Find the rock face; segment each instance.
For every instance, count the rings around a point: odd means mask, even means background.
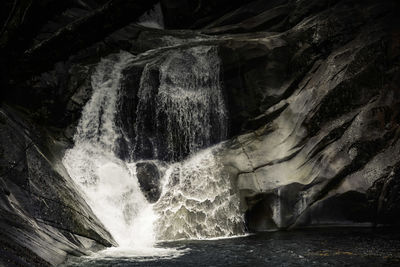
[[[86,1],[67,1],[59,7],[54,1],[44,1],[54,4],[42,18],[35,20],[35,9],[21,22],[16,11],[15,24],[6,35],[0,32],[0,86],[7,88],[1,92],[0,126],[0,177],[1,247],[4,265],[59,264],[67,254],[82,255],[88,250],[113,245],[114,241],[93,214],[63,168],[60,158],[65,147],[72,145],[75,128],[83,107],[90,97],[92,91],[90,78],[95,66],[103,56],[123,50],[137,55],[131,67],[125,71],[119,111],[119,123],[128,139],[135,139],[138,99],[143,73],[147,75],[149,87],[157,89],[161,81],[159,66],[169,54],[184,54],[190,49],[202,46],[214,47],[220,58],[220,78],[229,121],[225,145],[217,156],[240,193],[249,229],[253,231],[284,229],[307,226],[400,224],[399,217],[400,94],[400,22],[397,16],[399,9],[398,1],[321,0],[187,1],[161,1],[167,30],[152,29],[132,24],[123,27],[102,39],[85,40],[85,45],[74,43],[74,53],[43,72],[16,69],[15,59],[23,59],[25,51],[53,36],[60,29],[102,7],[104,0]],[[160,194],[160,171],[149,161],[137,165],[139,181],[149,201],[156,202]],[[133,149],[121,140],[119,157],[130,159]],[[7,22],[5,11],[12,8],[12,1],[6,0],[4,9],[0,9],[0,22]],[[142,110],[146,115],[155,111],[154,98],[150,98]],[[152,139],[156,131],[148,118],[146,128],[151,134],[142,138]],[[64,14],[56,19],[50,17],[52,11]],[[144,147],[140,159],[150,159]],[[22,12],[29,1],[19,1]],[[163,160],[176,160],[181,158],[168,157]],[[46,66],[53,61],[45,57]]]
[[[1,188],[0,197],[0,213],[2,214],[0,222],[0,239],[2,255],[0,262],[6,265],[24,265],[33,264],[43,266],[61,264],[67,255],[85,255],[90,250],[94,250],[109,246],[115,245],[113,239],[94,215],[84,200],[65,170],[61,162],[59,147],[63,147],[57,142],[49,137],[46,132],[24,120],[14,111],[8,108],[0,110],[0,168],[1,172],[0,179]]]
[[[156,164],[151,162],[140,162],[136,164],[136,170],[139,184],[142,191],[143,191],[146,198],[150,203],[155,203],[160,197],[162,188],[161,187],[161,180],[162,176]]]
[[[217,1],[209,0],[164,0],[160,1],[164,16],[166,26],[170,28],[180,29],[197,28],[201,28],[226,14],[227,13],[243,5],[252,0],[221,0]]]
[[[327,7],[321,1],[306,4],[303,0],[274,7],[255,17],[237,24],[206,30],[213,33],[260,29],[258,25],[278,11],[285,15],[278,24],[266,26],[280,33],[247,34],[247,40],[236,40],[222,46],[222,56],[225,67],[225,84],[231,108],[234,113],[231,118],[234,133],[250,131],[233,139],[225,152],[222,160],[229,171],[235,176],[247,210],[247,219],[251,230],[266,230],[318,225],[399,223],[398,218],[394,213],[398,206],[397,176],[398,156],[400,151],[399,132],[399,88],[400,82],[398,28],[392,28],[393,18],[390,11],[397,7],[392,3],[359,3],[339,0]]]

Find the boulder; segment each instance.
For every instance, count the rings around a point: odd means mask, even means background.
[[[154,162],[140,162],[136,164],[136,172],[139,185],[147,200],[151,203],[155,203],[160,197],[162,191],[161,184],[162,173],[160,171],[158,165]]]

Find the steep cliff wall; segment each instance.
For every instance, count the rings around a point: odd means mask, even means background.
[[[286,3],[264,11],[255,17],[230,25],[207,29],[207,33],[237,32],[267,29],[278,31],[273,33],[246,33],[222,45],[222,57],[225,64],[225,85],[230,104],[233,133],[249,132],[233,139],[223,157],[225,164],[238,180],[238,186],[249,209],[247,214],[250,228],[254,230],[265,230],[303,226],[369,223],[396,223],[399,219],[397,212],[398,201],[397,172],[399,148],[399,87],[400,83],[399,60],[399,29],[392,15],[397,6],[389,2],[378,3],[374,2],[338,1],[328,3],[300,1],[296,3]],[[278,12],[280,17],[276,22],[262,25]]]
[[[2,215],[0,221],[1,262],[6,265],[26,265],[30,263],[38,265],[60,264],[64,260],[66,255],[85,255],[90,250],[97,250],[116,243],[92,212],[82,197],[61,163],[60,144],[49,136],[47,131],[29,122],[14,110],[7,107],[0,110],[0,151],[1,155],[0,166],[1,173],[0,178],[1,190],[0,211]]]

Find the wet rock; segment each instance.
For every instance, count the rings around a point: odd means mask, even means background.
[[[138,162],[136,166],[137,177],[139,182],[140,187],[146,198],[150,203],[155,203],[160,197],[162,190],[161,185],[161,181],[162,175],[156,163],[152,162]]]
[[[374,221],[375,224],[387,224],[400,223],[400,165],[399,163],[387,170],[388,172],[382,177],[376,180],[372,186],[368,190],[366,195],[369,201],[369,206],[375,214]]]
[[[371,2],[362,6],[356,4],[351,8],[340,1],[330,7],[312,1],[309,6],[303,5],[295,11],[288,11],[287,31],[279,33],[242,34],[221,45],[221,55],[224,66],[224,78],[231,114],[232,132],[240,135],[232,140],[222,159],[227,171],[237,178],[237,184],[246,205],[248,225],[251,230],[268,230],[321,225],[371,225],[376,221],[397,223],[395,212],[398,206],[396,179],[388,178],[388,170],[399,163],[398,157],[391,156],[400,154],[398,112],[399,58],[382,46],[382,42],[391,48],[398,41],[396,31],[389,26],[394,19],[389,1],[378,6]],[[374,203],[377,213],[372,212],[368,202]],[[241,41],[240,36],[254,37]],[[341,19],[344,11],[347,15]],[[349,12],[355,15],[348,17]]]
[[[273,195],[263,194],[259,194],[255,198],[251,198],[246,199],[247,203],[251,205],[247,210],[245,214],[245,221],[248,231],[252,232],[277,230],[278,228],[272,217],[273,215],[273,211],[270,204],[273,203]]]
[[[399,194],[398,169],[400,149],[399,59],[400,51],[396,1],[313,0],[231,1],[166,1],[162,2],[167,27],[173,28],[206,27],[198,31],[184,31],[155,30],[133,25],[125,27],[56,64],[54,69],[25,81],[8,81],[7,66],[0,64],[3,73],[0,82],[14,86],[2,91],[2,101],[23,110],[26,117],[33,121],[32,125],[4,113],[0,113],[0,233],[1,252],[17,264],[33,263],[38,265],[59,264],[67,254],[82,255],[89,250],[114,244],[112,239],[83,200],[59,161],[59,156],[72,139],[82,108],[91,95],[90,74],[102,56],[124,49],[134,54],[154,50],[137,58],[134,65],[128,68],[122,85],[119,124],[124,134],[133,140],[137,107],[137,92],[141,81],[140,76],[146,64],[156,61],[172,51],[180,51],[200,45],[216,45],[222,62],[222,79],[230,118],[230,139],[221,153],[220,159],[240,193],[249,229],[254,231],[309,226],[375,223],[393,224],[399,221]],[[49,21],[29,44],[38,43],[71,21],[84,16],[105,1],[78,1],[57,19]],[[162,170],[158,164],[149,161],[137,163],[137,174],[141,188],[150,202],[156,202],[161,195],[160,180]],[[158,130],[150,125],[143,142],[142,158],[153,159],[150,135]],[[131,143],[121,139],[118,157],[125,159],[133,157]],[[151,85],[156,93],[160,73],[156,70],[149,72]],[[153,97],[142,113],[150,114],[156,104]],[[6,1],[7,9],[11,8],[13,1]],[[12,62],[13,53],[3,62]],[[6,20],[1,8],[1,21]],[[165,142],[162,137],[154,142]],[[151,124],[151,115],[145,122]]]
[[[2,262],[6,265],[25,265],[34,264],[46,266],[59,264],[63,262],[68,254],[80,255],[109,246],[116,245],[114,240],[93,213],[82,197],[62,165],[57,143],[39,127],[33,125],[20,114],[10,109],[0,109],[1,122],[0,127],[0,185],[1,189],[0,194],[0,239],[2,255],[7,254],[8,262]]]

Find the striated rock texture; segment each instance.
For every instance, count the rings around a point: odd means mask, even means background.
[[[37,58],[26,56],[25,50],[42,44],[51,45],[49,41],[61,32],[71,31],[70,25],[83,25],[75,22],[93,23],[91,16],[110,7],[112,1],[108,2],[109,6],[102,6],[105,1],[33,1],[5,1],[1,3],[0,58],[0,102],[0,245],[0,266],[45,266],[62,264],[68,255],[81,256],[103,248],[118,245],[94,214],[67,173],[61,161],[65,148],[71,144],[71,138],[82,108],[91,95],[90,76],[96,63],[106,51],[116,51],[115,47],[110,47],[103,43],[95,43],[101,36],[138,18],[138,13],[152,6],[150,1],[126,17],[129,8],[123,11],[125,18],[113,19],[105,28],[99,27],[97,32],[83,43],[77,43],[74,49],[85,48],[65,61],[56,62],[69,51],[61,52],[54,57],[38,53]],[[107,17],[119,12],[115,6],[101,14]],[[58,44],[45,51],[52,53],[57,52]],[[48,72],[40,73],[49,68]]]
[[[215,47],[220,58],[220,78],[228,116],[227,142],[217,156],[240,193],[249,230],[256,231],[327,225],[374,225],[399,223],[400,196],[400,36],[399,3],[395,0],[376,1],[368,0],[295,0],[212,1],[162,0],[166,30],[152,29],[134,24],[141,10],[146,11],[155,1],[140,1],[128,6],[119,20],[120,7],[112,5],[121,1],[86,0],[82,1],[45,1],[31,5],[29,0],[12,2],[7,0],[0,9],[0,22],[5,25],[0,32],[0,83],[1,89],[0,136],[0,181],[1,241],[3,264],[38,265],[59,264],[67,254],[81,255],[100,246],[109,246],[115,243],[94,216],[69,178],[59,160],[65,148],[72,145],[72,139],[82,108],[91,96],[90,76],[101,57],[124,49],[137,57],[124,74],[118,122],[129,140],[135,138],[135,125],[141,76],[145,73],[150,88],[159,88],[160,81],[159,63],[171,54],[184,54],[189,49],[201,46]],[[156,170],[149,165],[142,165],[139,171],[144,180],[142,184],[152,202],[160,195]],[[132,150],[121,141],[120,158],[130,158]],[[150,98],[144,110],[155,111]],[[131,17],[128,9],[136,9]],[[46,9],[42,16],[36,11]],[[94,25],[100,26],[89,34]],[[156,178],[149,182],[146,176]]]
[[[260,12],[259,0],[246,7],[260,14],[231,25],[216,25],[204,31],[215,34],[267,30],[275,33],[264,33],[244,34],[246,38],[236,39],[222,46],[221,52],[225,68],[225,84],[231,108],[232,132],[236,134],[248,131],[230,141],[222,159],[225,165],[237,180],[247,211],[247,218],[250,230],[266,230],[306,226],[398,223],[399,190],[397,177],[400,147],[400,65],[399,23],[393,16],[398,7],[391,1],[300,1],[283,3]],[[230,13],[233,17],[241,11]]]
[[[47,131],[33,125],[9,108],[0,109],[0,204],[0,232],[1,254],[0,263],[7,265],[24,265],[33,264],[42,266],[59,264],[63,262],[66,255],[85,255],[90,250],[95,250],[116,244],[114,240],[94,215],[80,194],[61,163],[60,144],[49,136]]]

